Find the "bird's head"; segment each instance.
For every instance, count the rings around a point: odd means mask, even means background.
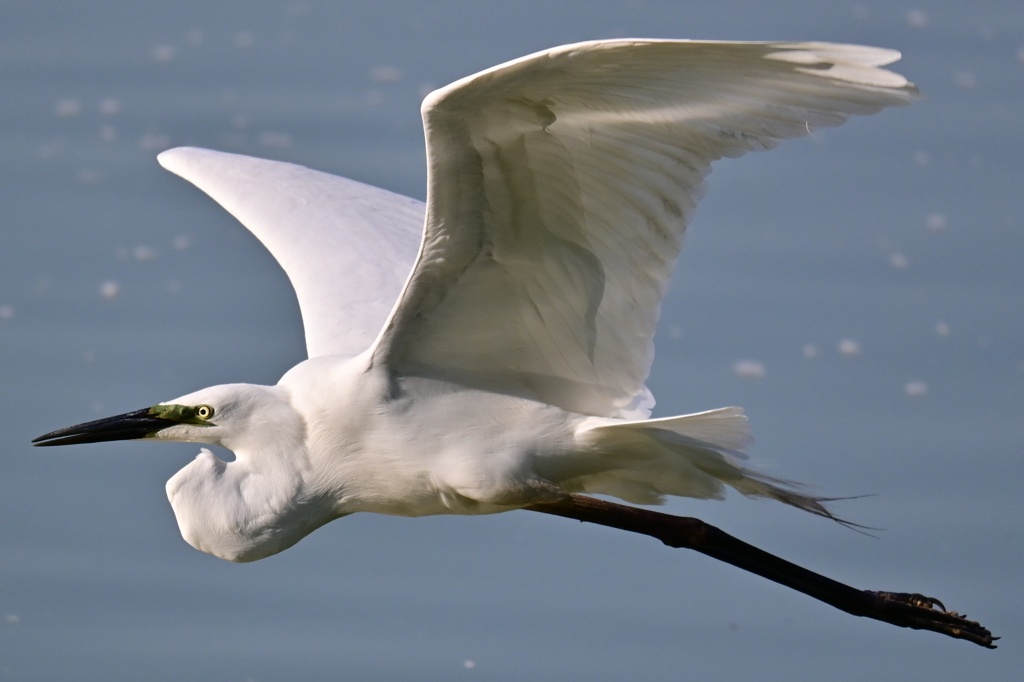
[[[50,446],[141,439],[193,442],[222,445],[235,451],[249,439],[270,436],[261,432],[293,417],[294,413],[278,388],[243,384],[229,384],[206,388],[173,400],[123,414],[74,425],[47,433],[33,440],[36,446]]]
[[[167,482],[167,493],[184,538],[197,549],[231,561],[252,561],[282,551],[327,521],[339,516],[328,497],[306,490],[303,472],[307,462],[304,446],[305,422],[292,407],[284,388],[242,384],[214,386],[154,406],[53,431],[34,440],[35,445],[45,446],[139,439],[197,442],[223,446],[235,452],[235,460],[224,462],[205,449]]]

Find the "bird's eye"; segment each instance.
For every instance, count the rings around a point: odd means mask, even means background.
[[[201,405],[196,408],[196,416],[200,419],[207,420],[213,417],[214,413],[214,407],[207,405]]]

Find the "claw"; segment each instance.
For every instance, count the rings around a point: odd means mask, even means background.
[[[890,592],[881,591],[875,593],[884,599],[892,601],[902,602],[915,607],[929,609],[929,610],[937,608],[944,613],[950,613],[950,615],[958,615],[954,612],[948,612],[945,606],[940,600],[917,593],[912,593]]]
[[[946,608],[940,600],[933,598],[916,594],[914,595],[915,601],[918,605],[926,605],[928,609],[938,607],[943,612],[947,612]],[[921,604],[918,600],[925,602],[925,604]]]

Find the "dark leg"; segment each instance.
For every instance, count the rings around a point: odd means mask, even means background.
[[[969,641],[988,648],[995,648],[993,635],[982,626],[954,612],[947,612],[938,600],[918,594],[868,591],[856,589],[793,564],[739,540],[696,518],[680,517],[608,502],[580,495],[571,495],[567,500],[530,506],[528,510],[561,516],[651,536],[671,547],[692,549],[801,592],[851,614],[875,619],[903,627],[928,630]]]

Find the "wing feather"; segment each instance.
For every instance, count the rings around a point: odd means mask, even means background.
[[[422,233],[424,206],[421,202],[354,181],[292,164],[197,148],[177,148],[160,153],[158,160],[164,167],[198,186],[244,224],[269,250],[287,274],[295,290],[302,313],[308,356],[357,354],[370,348],[392,309],[413,264]]]
[[[653,336],[661,302],[712,161],[772,147],[782,139],[807,135],[814,127],[839,125],[848,117],[911,101],[917,91],[901,76],[877,67],[899,59],[898,52],[867,47],[813,43],[723,43],[619,40],[575,44],[537,53],[462,79],[429,95],[422,106],[428,153],[428,209],[421,251],[411,277],[374,350],[374,362],[384,363],[398,375],[436,376],[511,394],[526,395],[581,413],[619,417],[647,416],[653,401],[644,384],[653,359]]]

